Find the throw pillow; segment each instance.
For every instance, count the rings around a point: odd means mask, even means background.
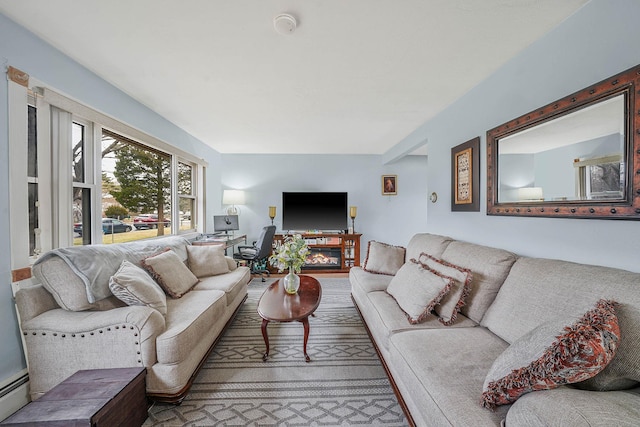
[[[387,289],[387,293],[391,295],[406,314],[411,324],[415,324],[419,323],[426,318],[440,301],[449,291],[453,283],[453,279],[438,276],[413,260],[406,263],[399,269],[397,273],[391,280]]]
[[[375,241],[369,241],[367,255],[364,262],[363,269],[368,272],[372,273],[390,275],[395,275],[405,262],[405,256],[406,248],[399,246],[395,246]]]
[[[164,290],[167,294],[173,298],[179,298],[189,291],[199,280],[186,266],[175,252],[171,248],[147,258],[142,261],[142,265],[151,275]]]
[[[118,270],[109,280],[109,287],[111,291],[118,299],[131,306],[136,305],[148,306],[159,311],[161,314],[166,315],[167,311],[166,296],[161,288],[145,270],[126,260],[124,260]]]
[[[436,274],[454,279],[454,283],[451,290],[441,301],[435,308],[435,312],[439,315],[439,320],[443,325],[448,326],[452,325],[456,321],[459,311],[465,304],[470,291],[473,277],[472,272],[468,269],[463,268],[434,257],[426,253],[421,253],[418,261]]]
[[[587,312],[572,325],[563,327],[567,320],[556,320],[545,323],[515,341],[496,359],[485,380],[482,397],[483,406],[492,409],[498,405],[511,404],[524,394],[532,391],[557,388],[562,385],[579,382],[592,377],[605,368],[614,356],[620,339],[620,331],[615,311],[616,302],[607,300],[599,300],[595,307]]]
[[[223,245],[209,245],[201,246],[189,245],[186,247],[187,251],[189,268],[197,278],[222,274],[229,272],[229,267],[225,258],[224,249]]]

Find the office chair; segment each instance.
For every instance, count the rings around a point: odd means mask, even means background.
[[[260,274],[263,283],[265,280],[264,274],[271,275],[267,268],[267,258],[271,255],[274,237],[276,228],[275,225],[264,226],[257,241],[253,242],[253,246],[243,245],[237,245],[238,252],[234,253],[233,258],[237,260],[244,260],[249,262],[249,266],[252,274]]]

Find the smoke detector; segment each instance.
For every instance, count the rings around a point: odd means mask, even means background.
[[[273,21],[275,30],[280,34],[284,35],[288,35],[294,32],[297,26],[297,22],[294,16],[284,13],[276,16]]]

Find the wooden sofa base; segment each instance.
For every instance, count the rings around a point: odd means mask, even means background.
[[[206,352],[187,383],[179,392],[173,394],[161,393],[148,393],[147,398],[152,401],[180,405],[188,393],[194,381],[200,370],[204,365],[210,354],[226,330],[232,323],[241,307],[243,306],[249,294],[245,295],[245,296],[223,328],[218,336]]]
[[[395,394],[409,424],[412,427],[416,426],[415,422],[408,408],[404,399],[401,394],[384,358],[380,351],[360,310],[357,303],[351,294],[351,298],[371,341],[381,362]]]

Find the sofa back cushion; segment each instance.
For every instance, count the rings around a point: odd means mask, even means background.
[[[412,237],[407,246],[405,260],[418,259],[421,253],[426,253],[437,258],[441,258],[442,254],[447,247],[453,240],[449,237],[426,233],[418,233]]]
[[[109,280],[119,269],[123,260],[127,260],[136,265],[140,265],[141,260],[168,247],[173,249],[183,262],[187,259],[186,246],[190,243],[185,238],[177,236],[170,236],[162,238],[145,240],[126,243],[106,245],[91,245],[56,249],[43,254],[32,267],[32,271],[37,280],[53,295],[60,307],[73,311],[80,311],[89,309],[98,310],[102,309],[99,301],[113,297],[109,287]]]
[[[447,262],[471,270],[473,277],[470,292],[464,305],[461,310],[464,315],[479,323],[487,310],[494,300],[517,257],[515,254],[501,249],[460,241],[452,241],[447,246],[440,258]]]
[[[619,321],[621,339],[617,353],[612,362],[599,374],[588,381],[601,390],[623,389],[634,386],[640,378],[640,274],[612,268],[573,263],[565,261],[534,258],[520,258],[513,266],[499,293],[483,319],[481,324],[506,341],[512,343],[548,319],[564,314],[568,317],[587,310],[597,301],[604,298],[618,302],[616,311]]]

